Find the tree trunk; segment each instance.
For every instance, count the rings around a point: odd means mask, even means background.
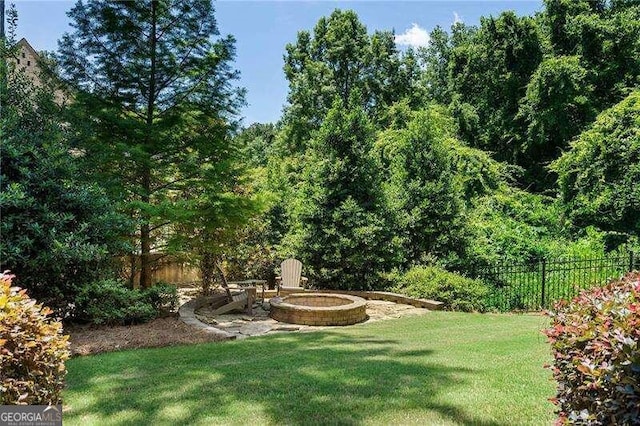
[[[209,295],[214,282],[215,274],[216,270],[215,265],[215,259],[213,255],[209,252],[204,251],[201,255],[200,263],[200,267],[202,279],[202,293],[205,297]]]
[[[140,281],[140,286],[143,288],[147,288],[151,286],[151,238],[149,228],[150,228],[148,223],[141,224],[141,258]]]
[[[158,2],[155,0],[151,2],[151,27],[149,44],[151,65],[149,80],[149,91],[147,95],[147,100],[146,123],[149,129],[147,135],[152,138],[153,132],[150,130],[153,125],[154,115],[156,83],[156,48],[157,40],[156,36],[157,24],[157,8]],[[148,217],[143,217],[143,223],[141,226],[141,261],[140,284],[142,288],[147,288],[151,286],[151,247],[150,222]],[[142,168],[142,203],[149,204],[151,200],[151,170],[149,164],[144,164]],[[152,140],[147,140],[148,153],[151,153]]]
[[[151,286],[152,282],[151,265],[152,261],[151,256],[151,236],[149,218],[147,217],[143,217],[143,222],[141,226],[140,238],[141,246],[141,258],[140,281],[140,286],[143,288],[147,288]],[[150,201],[150,172],[149,167],[145,165],[142,171],[143,177],[142,181],[143,191],[142,199],[143,203],[148,204]]]
[[[130,288],[135,289],[138,284],[135,279],[136,278],[136,274],[138,270],[138,266],[137,263],[138,257],[135,253],[131,253],[129,257],[130,275],[129,273],[128,282]]]

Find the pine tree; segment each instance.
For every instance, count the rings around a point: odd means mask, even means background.
[[[357,107],[346,110],[341,101],[337,99],[313,141],[308,156],[297,220],[301,225],[299,254],[309,269],[315,285],[335,289],[372,289],[380,286],[380,274],[388,269],[393,257],[392,231],[385,218],[384,211],[386,205],[381,187],[379,169],[371,152],[374,135],[373,127],[362,109]]]
[[[139,241],[141,258],[140,281],[143,288],[151,284],[151,252],[156,251],[178,250],[185,239],[175,231],[197,220],[207,220],[202,211],[224,211],[219,202],[230,198],[212,196],[211,191],[228,194],[237,183],[238,173],[234,160],[237,154],[230,135],[236,124],[238,109],[243,103],[243,91],[231,85],[239,76],[230,66],[235,54],[233,36],[220,38],[211,1],[187,0],[96,1],[86,2],[80,0],[69,13],[74,31],[61,39],[58,57],[64,78],[75,90],[75,108],[70,121],[75,132],[77,145],[86,161],[93,165],[93,179],[98,179],[114,194],[124,200],[123,209],[140,224],[135,239]],[[203,204],[207,199],[216,204],[217,210]]]

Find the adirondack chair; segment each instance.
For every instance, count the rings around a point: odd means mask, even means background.
[[[218,263],[214,265],[220,275],[222,286],[226,294],[227,303],[219,307],[212,312],[213,315],[221,315],[236,310],[240,310],[244,309],[247,314],[252,314],[252,306],[256,296],[256,290],[254,286],[252,289],[246,289],[238,293],[232,293],[228,285],[224,272]]]
[[[299,260],[290,258],[285,260],[281,263],[281,276],[276,277],[276,281],[278,294],[282,291],[289,293],[299,291],[303,291],[305,285],[308,281],[308,278],[301,276],[302,264]]]
[[[242,291],[236,294],[232,294],[231,298],[231,302],[226,303],[213,311],[212,314],[213,316],[220,315],[234,311],[239,310],[243,310],[251,315],[251,302],[248,297],[249,293],[246,291]]]

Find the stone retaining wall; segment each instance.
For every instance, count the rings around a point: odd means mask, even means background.
[[[326,293],[343,294],[355,296],[370,300],[380,300],[410,305],[431,310],[441,310],[443,303],[441,302],[431,300],[414,298],[390,292],[372,291],[353,291],[301,289],[296,291],[295,293],[307,292],[312,293]],[[265,297],[275,296],[275,291],[267,290],[265,294]],[[293,291],[281,291],[280,296],[285,296],[294,293]]]

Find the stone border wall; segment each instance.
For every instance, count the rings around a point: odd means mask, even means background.
[[[178,311],[180,319],[185,323],[205,331],[219,336],[223,338],[231,340],[236,338],[236,336],[232,334],[215,327],[210,326],[197,319],[194,312],[199,308],[210,302],[211,298],[203,297],[198,297],[187,302],[180,307]]]
[[[443,303],[441,302],[425,299],[414,298],[390,292],[372,291],[354,291],[302,289],[295,291],[281,291],[280,295],[285,296],[289,294],[306,292],[313,293],[329,293],[350,295],[360,297],[369,300],[380,300],[410,305],[431,310],[442,310]],[[268,297],[271,291],[267,291],[264,297]],[[271,294],[275,297],[275,291]]]

